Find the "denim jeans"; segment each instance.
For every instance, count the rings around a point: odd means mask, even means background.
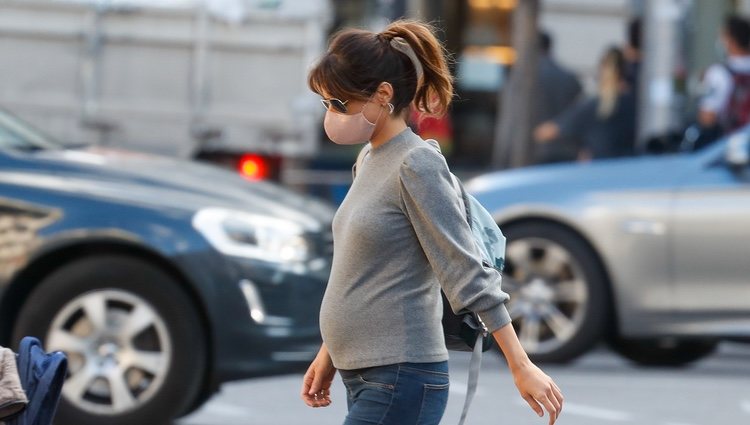
[[[447,406],[449,384],[448,369],[448,362],[438,362],[436,363],[404,363],[353,370],[339,370],[347,391],[348,414],[343,425],[438,425]]]

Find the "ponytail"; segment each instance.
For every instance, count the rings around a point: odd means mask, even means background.
[[[437,115],[444,113],[452,101],[453,93],[453,78],[449,71],[446,58],[447,53],[434,34],[434,30],[429,25],[415,21],[402,20],[391,23],[381,34],[386,38],[394,39],[398,37],[404,40],[413,51],[423,70],[423,75],[421,83],[418,87],[413,100],[414,104],[419,111]]]
[[[382,82],[389,82],[394,88],[393,104],[397,114],[412,104],[417,110],[430,115],[441,115],[446,112],[453,98],[453,79],[448,68],[447,53],[436,37],[431,26],[417,21],[400,20],[392,23],[383,31],[377,34],[368,31],[353,29],[344,30],[333,36],[328,51],[311,70],[308,79],[311,89],[321,95],[325,93],[338,98],[364,100],[368,99]]]

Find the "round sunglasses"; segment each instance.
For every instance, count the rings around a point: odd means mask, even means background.
[[[324,107],[328,110],[332,108],[338,112],[343,113],[347,113],[347,108],[346,103],[349,101],[342,101],[336,98],[329,99],[320,99],[320,100]]]

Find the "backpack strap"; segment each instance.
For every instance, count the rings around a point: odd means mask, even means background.
[[[471,226],[469,218],[470,216],[468,203],[466,202],[464,189],[459,179],[451,172],[450,174],[453,186],[458,196],[459,203],[461,208],[464,212],[464,216]],[[438,153],[442,155],[442,151],[441,150],[438,142],[434,139],[427,139],[424,141],[434,148]]]
[[[728,62],[721,62],[720,64],[732,77],[750,75],[750,72],[743,72],[732,68]]]
[[[472,401],[477,389],[483,350],[483,334],[479,333],[470,359],[469,372],[466,396],[459,423],[459,425],[464,425]]]
[[[455,190],[458,195],[459,206],[464,213],[464,217],[467,221],[470,227],[471,227],[470,213],[469,204],[466,202],[464,192],[462,185],[456,176],[451,173],[450,175]]]
[[[478,386],[479,374],[481,365],[484,343],[484,338],[486,334],[486,327],[477,314],[473,314],[479,325],[483,328],[484,332],[479,332],[472,351],[469,368],[469,372],[466,395],[459,423],[459,425],[464,425],[469,410]],[[459,179],[451,172],[450,174],[453,185],[456,192],[460,207],[464,213],[464,217],[471,228],[471,224],[469,204],[466,199],[466,193]],[[442,154],[438,142],[433,139],[424,140]]]

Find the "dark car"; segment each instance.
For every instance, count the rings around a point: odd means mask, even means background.
[[[332,207],[268,183],[250,182],[219,168],[129,152],[90,148],[67,148],[0,109],[0,345],[13,346],[26,334],[42,338],[47,349],[67,352],[71,373],[65,383],[58,418],[61,424],[158,424],[196,409],[226,381],[293,371],[311,359],[319,346],[318,310],[330,268]]]

